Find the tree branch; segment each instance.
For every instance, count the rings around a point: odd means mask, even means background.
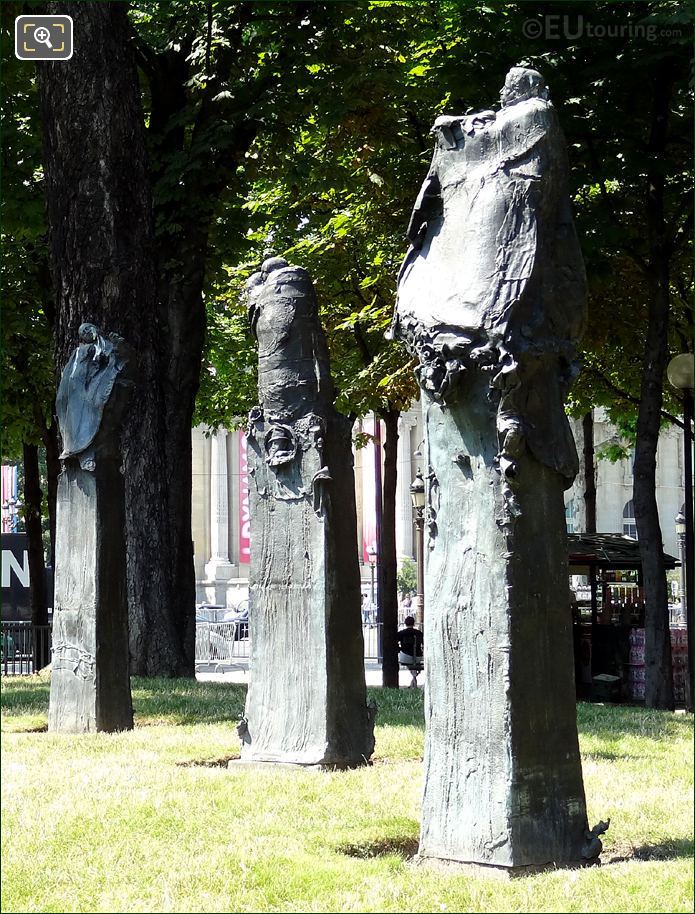
[[[627,236],[627,229],[615,213],[604,179],[600,177],[600,161],[592,138],[590,134],[586,136],[586,144],[600,191],[600,198],[609,220],[619,231],[624,240]],[[622,249],[631,257],[638,267],[645,275],[649,273],[649,265],[639,252],[623,240],[621,244]]]
[[[159,66],[159,57],[156,51],[147,44],[140,36],[134,28],[130,31],[132,36],[131,42],[136,63],[143,71],[151,82],[158,72]]]
[[[591,366],[586,366],[584,369],[601,381],[604,385],[607,388],[618,397],[629,402],[639,406],[641,401],[639,397],[633,395],[619,387],[609,378],[597,369]],[[685,426],[684,421],[663,409],[660,410],[662,417],[684,430]]]
[[[680,213],[676,217],[671,231],[667,236],[665,244],[665,248],[667,256],[672,256],[682,243],[690,239],[692,235],[693,221],[693,211],[691,205],[690,194],[684,197]],[[678,219],[685,207],[689,208],[686,217],[682,224],[678,225]]]
[[[693,319],[692,296],[692,290],[686,289],[682,274],[677,274],[672,278],[679,298],[684,307],[685,321],[690,330],[692,331]],[[692,287],[692,269],[691,274],[690,284]],[[692,332],[689,334],[692,338]]]
[[[353,327],[353,334],[357,343],[358,348],[362,357],[365,367],[366,367],[373,361],[373,356],[370,351],[367,342],[360,324],[356,322]]]
[[[207,18],[206,50],[205,57],[205,71],[208,77],[210,76],[211,59],[212,37],[213,17],[212,0],[208,0],[206,12]]]
[[[409,107],[406,113],[414,135],[414,137],[421,152],[426,152],[431,144],[427,143],[423,134],[421,124],[414,111]]]

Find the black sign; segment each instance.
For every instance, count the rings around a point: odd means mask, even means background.
[[[1,534],[2,557],[1,564],[2,592],[2,621],[31,620],[31,600],[29,566],[26,534],[22,533],[14,534]]]

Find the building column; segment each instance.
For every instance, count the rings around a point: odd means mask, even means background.
[[[363,467],[364,448],[357,449],[353,446],[356,501],[357,531],[357,542],[359,561],[361,566],[363,565],[364,545],[363,523],[364,519]],[[364,432],[362,420],[358,418],[357,423],[357,434]]]
[[[227,581],[234,575],[234,567],[229,558],[229,497],[227,451],[228,432],[220,427],[211,440],[210,534],[211,542],[211,557],[205,567],[207,581]]]
[[[413,478],[412,455],[412,440],[411,431],[415,426],[416,422],[408,413],[400,417],[398,421],[398,458],[396,504],[396,547],[398,558],[405,555],[413,557],[413,526],[414,522],[410,486]]]

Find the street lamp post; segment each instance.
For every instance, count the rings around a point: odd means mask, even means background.
[[[686,596],[688,589],[686,570],[686,548],[685,544],[686,532],[686,527],[685,516],[680,510],[675,519],[675,524],[677,539],[679,550],[679,557],[681,565],[680,572],[680,600],[683,614],[685,615],[686,609]]]
[[[378,550],[373,542],[366,550],[369,559],[371,580],[371,605],[369,614],[370,624],[376,623],[377,649],[377,658],[379,663],[383,663],[383,656],[382,639],[383,629],[380,608],[380,601],[375,605],[375,573],[377,569],[378,555]]]
[[[375,578],[376,554],[376,549],[373,543],[367,548],[367,552],[370,566],[371,584],[371,608],[373,612],[375,604]]]
[[[416,624],[422,630],[424,623],[424,523],[425,489],[424,480],[419,468],[410,488],[411,499],[414,511],[414,520],[416,532],[416,558],[417,580],[416,609]]]
[[[681,391],[683,409],[684,431],[684,478],[685,500],[683,512],[684,540],[681,573],[685,584],[684,603],[686,620],[689,656],[692,658],[694,625],[694,618],[693,555],[694,547],[693,524],[693,475],[692,452],[693,389],[695,385],[695,356],[691,353],[683,353],[672,358],[667,367],[667,375],[670,382],[675,388]],[[695,678],[690,668],[690,699],[692,708],[694,698],[693,689]]]

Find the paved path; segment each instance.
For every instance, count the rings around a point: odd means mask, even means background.
[[[196,672],[196,678],[200,681],[210,681],[240,683],[248,684],[248,659],[240,658],[235,662],[236,668],[228,671],[208,672]],[[367,685],[371,687],[380,687],[382,683],[382,676],[381,667],[376,661],[365,661],[365,676]],[[409,687],[411,682],[411,676],[408,670],[399,670],[399,682],[401,687]],[[420,673],[418,679],[419,687],[422,688],[424,683],[424,674]]]

